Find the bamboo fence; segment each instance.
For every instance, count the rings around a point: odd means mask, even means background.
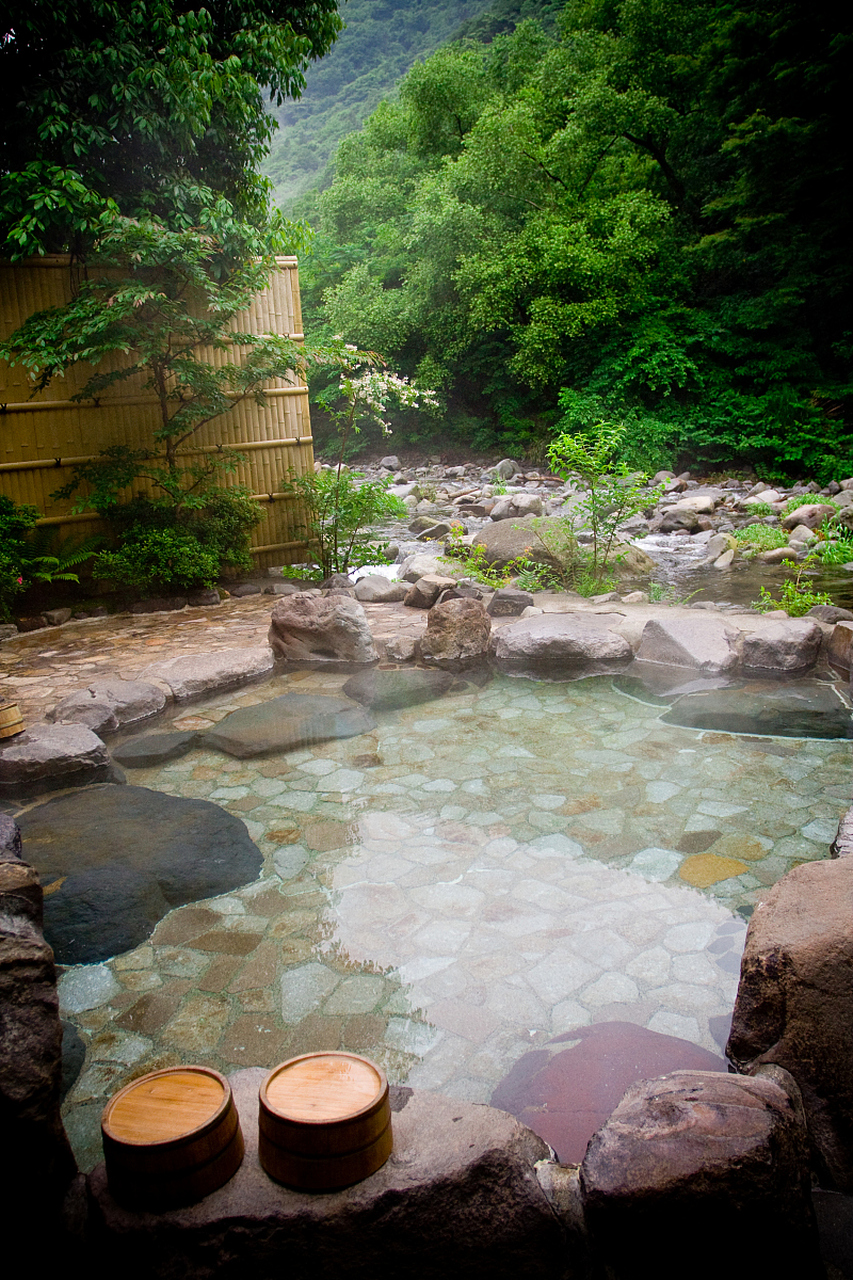
[[[50,496],[71,480],[74,466],[97,458],[108,447],[120,444],[133,449],[150,448],[159,419],[157,402],[139,374],[113,385],[96,401],[77,402],[72,399],[91,376],[92,366],[79,364],[36,394],[24,368],[0,362],[0,492],[19,504],[34,504],[44,515],[38,524],[56,526],[60,540],[72,534],[76,540],[103,528],[94,516],[72,514],[73,500],[56,500]],[[252,552],[259,568],[296,563],[305,559],[305,543],[298,526],[298,510],[291,497],[280,490],[283,478],[291,473],[301,475],[314,469],[307,387],[299,370],[265,387],[266,403],[262,407],[249,398],[204,426],[180,452],[188,460],[226,449],[235,449],[245,458],[220,483],[243,485],[262,503],[264,516],[252,535]],[[73,284],[71,259],[60,255],[0,264],[0,337],[9,337],[32,313],[65,303]],[[303,336],[297,258],[278,258],[267,288],[255,298],[248,312],[233,319],[233,331],[288,334],[299,341]],[[200,356],[216,366],[227,359],[227,353],[201,350]],[[132,491],[144,494],[146,482],[139,482]]]

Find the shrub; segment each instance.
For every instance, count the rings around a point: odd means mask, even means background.
[[[366,482],[359,473],[339,469],[313,472],[299,476],[292,473],[281,485],[298,502],[301,513],[297,527],[301,527],[312,555],[326,577],[385,559],[384,547],[370,539],[369,527],[384,518],[405,516],[407,510],[400,500],[387,492],[389,481]]]
[[[214,586],[220,565],[216,553],[203,545],[194,534],[174,528],[154,528],[138,523],[127,530],[120,548],[99,554],[94,563],[95,574],[147,594],[165,593],[176,587],[184,589]]]

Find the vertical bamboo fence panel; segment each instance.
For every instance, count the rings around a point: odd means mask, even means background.
[[[138,449],[150,447],[158,420],[157,403],[139,375],[111,386],[98,401],[76,403],[72,399],[92,374],[91,366],[77,365],[34,396],[26,370],[0,362],[0,492],[18,503],[32,503],[44,513],[39,523],[58,526],[60,536],[82,537],[102,527],[92,516],[71,514],[72,501],[56,501],[49,496],[70,481],[74,465],[97,457],[105,448],[119,444]],[[252,552],[259,567],[297,563],[306,557],[293,501],[281,491],[281,480],[289,473],[304,474],[314,467],[307,387],[299,370],[267,386],[265,407],[248,400],[201,428],[182,452],[189,458],[225,448],[238,450],[245,459],[221,483],[244,485],[263,504],[264,518],[252,534]],[[70,258],[58,255],[0,265],[0,335],[7,338],[34,312],[62,304],[69,298],[73,281]],[[303,338],[297,258],[278,258],[267,288],[256,297],[248,313],[234,318],[231,329],[262,333],[278,333]],[[226,360],[226,352],[201,352],[214,365]],[[135,491],[145,493],[144,481]]]

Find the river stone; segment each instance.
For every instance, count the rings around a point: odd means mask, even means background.
[[[811,1203],[805,1124],[798,1102],[774,1078],[747,1078],[707,1071],[679,1071],[632,1086],[589,1145],[579,1173],[586,1226],[603,1269],[622,1280],[674,1280],[686,1274],[708,1280],[719,1275],[720,1259],[715,1243],[723,1241],[744,1275],[785,1275],[814,1278],[821,1275]]]
[[[435,604],[442,592],[456,587],[456,579],[441,574],[430,574],[418,579],[408,590],[404,598],[404,603],[408,608],[429,609]]]
[[[663,722],[690,728],[724,732],[803,738],[853,738],[853,718],[849,707],[840,699],[837,687],[805,681],[789,681],[783,684],[751,682],[745,686],[694,692],[688,690],[662,718]]]
[[[522,619],[504,626],[493,634],[490,646],[494,658],[503,665],[539,668],[546,666],[556,670],[575,669],[610,671],[624,667],[634,657],[630,643],[612,629],[624,621],[622,615],[611,613],[598,614],[575,613],[571,614],[543,614]]]
[[[780,522],[782,529],[793,530],[799,526],[804,526],[811,531],[817,528],[827,519],[836,515],[836,509],[833,505],[821,503],[812,503],[797,508],[789,514],[781,518]]]
[[[528,515],[522,518],[488,523],[474,538],[472,545],[485,547],[485,562],[499,569],[506,568],[516,557],[527,554],[534,563],[541,563],[553,568],[560,568],[556,561],[536,535],[536,526],[556,532],[564,528],[563,522],[551,517],[537,517]]]
[[[14,824],[5,820],[0,833],[0,1108],[6,1176],[3,1180],[3,1215],[11,1229],[44,1230],[58,1212],[59,1204],[76,1167],[60,1118],[61,1054],[62,1031],[59,1017],[54,957],[41,931],[42,892],[36,871],[17,857],[18,834]]]
[[[400,577],[402,581],[413,584],[423,577],[433,575],[442,575],[446,572],[447,566],[441,558],[423,553],[417,553],[404,559],[400,567]]]
[[[275,752],[285,752],[328,740],[347,738],[368,732],[375,727],[375,721],[363,708],[346,699],[316,695],[286,694],[230,713],[214,727],[201,734],[201,746],[206,749],[215,748],[241,760]]]
[[[36,723],[22,733],[0,743],[0,793],[18,794],[33,793],[102,781],[109,777],[111,768],[108,750],[102,740],[84,725]]]
[[[358,673],[344,684],[342,691],[345,696],[375,711],[385,711],[413,706],[443,696],[454,682],[450,673],[415,668],[399,670],[375,669]]]
[[[823,636],[820,626],[813,619],[803,618],[765,619],[745,632],[742,643],[741,656],[743,666],[751,669],[778,673],[801,672],[813,666],[817,659]]]
[[[110,679],[96,681],[68,695],[46,717],[52,722],[74,722],[86,725],[96,733],[114,732],[122,726],[154,715],[162,711],[166,704],[166,696],[160,687],[146,682]]]
[[[678,509],[674,507],[666,510],[662,517],[659,530],[662,534],[683,530],[689,533],[700,528],[699,518],[695,512],[689,509]]]
[[[149,936],[157,922],[173,907],[229,891],[257,878],[263,857],[249,837],[243,822],[211,802],[178,798],[137,786],[107,784],[69,793],[34,806],[19,816],[25,857],[36,867],[47,891],[45,899],[45,935],[61,964],[93,964],[135,947]]]
[[[692,669],[709,674],[729,673],[738,666],[738,657],[734,644],[738,632],[721,618],[705,615],[701,617],[662,617],[646,622],[636,660]]]
[[[355,587],[355,598],[364,603],[395,603],[404,599],[407,588],[399,581],[393,581],[386,577],[379,575],[369,575],[359,580]]]
[[[267,1071],[248,1068],[229,1076],[244,1135],[247,1153],[238,1171],[224,1187],[191,1207],[154,1214],[122,1209],[111,1198],[103,1164],[88,1176],[96,1232],[105,1245],[111,1274],[132,1259],[140,1274],[171,1280],[199,1279],[232,1274],[260,1280],[311,1280],[335,1275],[344,1280],[375,1280],[379,1277],[435,1280],[461,1275],[467,1280],[548,1280],[567,1274],[563,1228],[536,1175],[536,1163],[549,1157],[547,1146],[510,1116],[490,1108],[421,1091],[391,1086],[393,1150],[386,1164],[372,1176],[344,1190],[319,1195],[283,1189],[265,1175],[258,1162],[258,1091]]]
[[[269,641],[276,658],[292,661],[372,663],[378,656],[363,607],[359,601],[347,595],[322,595],[303,593],[278,600],[272,611]]]
[[[853,929],[853,858],[802,864],[786,874],[772,889],[750,920],[742,962],[741,976],[727,1052],[739,1071],[753,1071],[763,1063],[775,1063],[789,1071],[802,1091],[816,1167],[822,1185],[853,1193]]]
[[[145,669],[142,674],[161,681],[170,688],[175,699],[181,701],[243,684],[270,674],[274,665],[272,654],[267,645],[177,657],[153,664]]]
[[[508,587],[496,589],[488,606],[487,611],[491,617],[503,617],[507,616],[520,617],[525,608],[532,606],[534,602],[532,594],[517,588]]]
[[[640,1080],[680,1069],[727,1072],[727,1065],[723,1057],[682,1039],[658,1033],[632,1023],[608,1021],[574,1029],[553,1037],[547,1047],[531,1051],[518,1060],[492,1093],[491,1105],[509,1112],[549,1143],[562,1163],[580,1163],[595,1131],[604,1124],[626,1090]],[[554,1047],[569,1042],[571,1046],[554,1051]]]
[[[542,501],[540,496],[535,494],[520,493],[502,497],[495,503],[491,511],[491,521],[500,521],[513,518],[522,518],[529,515],[542,516]]]
[[[419,639],[419,654],[424,662],[440,666],[446,664],[452,666],[461,663],[465,664],[485,658],[488,652],[491,622],[481,601],[468,598],[448,600],[435,605],[429,611],[426,630]]]
[[[181,757],[189,752],[196,745],[199,734],[195,731],[173,731],[136,737],[125,741],[112,751],[113,760],[125,767],[136,768],[146,768],[155,767]]]

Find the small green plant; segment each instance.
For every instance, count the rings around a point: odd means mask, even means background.
[[[533,560],[529,553],[523,553],[512,561],[512,567],[515,577],[515,584],[519,589],[531,592],[553,590],[561,590],[563,583],[558,573],[547,565]]]
[[[490,484],[493,496],[506,496],[508,492],[508,488],[506,482],[501,479],[494,479]]]
[[[93,568],[95,575],[146,594],[161,594],[176,588],[187,590],[199,587],[212,587],[218,575],[219,561],[215,551],[202,545],[194,535],[173,527],[153,528],[137,523],[126,532],[121,546],[116,550],[104,552],[97,556]]]
[[[578,583],[590,578],[592,587],[591,594],[611,588],[613,577],[610,569],[619,526],[635,515],[656,504],[664,490],[664,484],[650,490],[644,473],[629,473],[626,468],[615,465],[613,460],[622,447],[626,431],[624,423],[598,420],[587,433],[575,435],[563,431],[549,447],[549,462],[552,470],[563,478],[580,480],[588,494],[567,519],[575,536],[578,529],[588,531],[592,539],[591,551],[581,555],[574,590],[582,590]]]
[[[651,581],[648,588],[649,600],[653,603],[662,603],[672,607],[679,606],[684,606],[700,592],[701,587],[686,595],[681,595],[673,584],[665,584],[655,581]]]
[[[782,609],[792,617],[799,617],[808,613],[811,608],[820,605],[829,605],[833,603],[830,595],[812,590],[810,586],[802,582],[803,575],[815,565],[815,557],[809,556],[800,565],[794,578],[788,578],[783,582],[780,593],[780,599],[775,599],[766,588],[761,587],[759,600],[754,602],[752,607],[761,612],[767,612]]]
[[[385,559],[384,547],[370,538],[370,527],[383,518],[406,516],[407,509],[400,500],[387,492],[388,481],[367,482],[360,473],[343,470],[326,470],[299,475],[291,474],[283,483],[283,490],[292,496],[298,505],[297,527],[301,529],[313,557],[325,577]]]
[[[817,503],[835,508],[836,512],[842,510],[838,503],[826,495],[805,494],[790,498],[786,503],[782,514],[786,516],[803,507]]]
[[[828,519],[824,522],[819,532],[820,541],[815,548],[815,553],[824,565],[839,565],[853,562],[853,533],[845,526],[841,525],[837,517]]]
[[[746,508],[751,516],[761,518],[775,514],[774,509],[771,504],[762,501],[748,502]]]
[[[738,544],[739,550],[747,557],[769,550],[783,547],[788,545],[788,535],[787,531],[777,526],[770,526],[762,524],[753,524],[735,531],[733,536]]]
[[[445,555],[440,558],[451,564],[457,572],[461,571],[461,576],[472,578],[495,590],[507,586],[513,576],[511,566],[504,569],[498,569],[487,561],[486,547],[481,544],[467,545],[462,543],[463,533],[461,527],[453,526],[445,546]]]

